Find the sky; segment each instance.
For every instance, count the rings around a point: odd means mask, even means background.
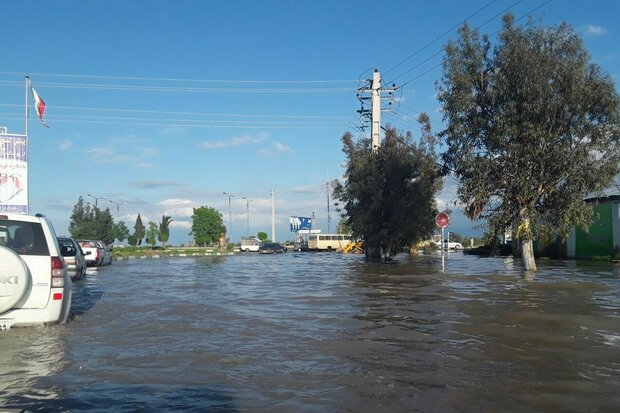
[[[172,216],[170,244],[189,244],[193,207],[208,206],[220,211],[234,241],[262,230],[272,236],[272,198],[275,202],[276,241],[294,239],[289,229],[289,216],[315,216],[315,228],[334,233],[339,218],[326,192],[327,182],[343,177],[345,161],[340,138],[348,131],[360,138],[357,90],[378,69],[386,85],[395,84],[398,89],[391,111],[382,112],[382,126],[389,124],[418,138],[421,132],[415,120],[421,111],[430,114],[435,133],[444,127],[434,84],[441,76],[442,45],[456,37],[456,29],[463,21],[491,35],[500,28],[502,14],[510,10],[520,24],[530,15],[547,26],[567,21],[582,37],[591,59],[617,80],[620,73],[619,34],[620,1],[537,0],[353,1],[216,1],[104,0],[0,1],[2,28],[0,39],[0,122],[10,133],[25,134],[25,74],[46,104],[45,128],[35,116],[31,99],[29,126],[29,192],[31,213],[41,212],[51,219],[58,234],[66,234],[73,207],[80,198],[101,208],[109,207],[116,221],[123,220],[132,231],[138,212],[144,223],[160,221],[163,214]],[[448,204],[453,213],[449,230],[470,237],[484,233],[483,223],[466,220],[456,197],[457,182],[449,177],[437,199],[440,210]]]

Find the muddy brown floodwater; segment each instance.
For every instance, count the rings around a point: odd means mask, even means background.
[[[0,334],[0,405],[6,409],[58,412],[167,412],[620,412],[620,268],[612,264],[568,261],[540,261],[536,276],[523,276],[519,263],[511,258],[480,258],[450,252],[443,273],[440,256],[399,257],[396,264],[372,264],[353,254],[289,253],[267,257],[252,253],[223,257],[193,257],[124,261],[93,271],[75,286],[71,320],[67,325],[16,329]]]

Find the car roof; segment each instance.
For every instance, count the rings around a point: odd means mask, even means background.
[[[0,211],[0,220],[10,220],[28,222],[39,222],[45,217],[24,214],[20,214],[3,212]]]

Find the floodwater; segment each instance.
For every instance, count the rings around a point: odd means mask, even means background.
[[[556,412],[620,412],[620,267],[614,264],[566,261],[541,261],[536,275],[524,275],[513,258],[482,258],[449,253],[443,273],[440,256],[398,257],[396,264],[365,263],[361,256],[330,253],[290,253],[274,256],[251,254],[220,257],[192,257],[123,261],[100,269],[74,285],[73,315],[68,325],[15,329],[0,334],[0,405],[9,410],[89,412]]]

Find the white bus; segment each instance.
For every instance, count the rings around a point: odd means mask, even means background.
[[[308,249],[313,250],[341,250],[347,246],[351,241],[350,235],[340,234],[310,234],[308,240]]]

